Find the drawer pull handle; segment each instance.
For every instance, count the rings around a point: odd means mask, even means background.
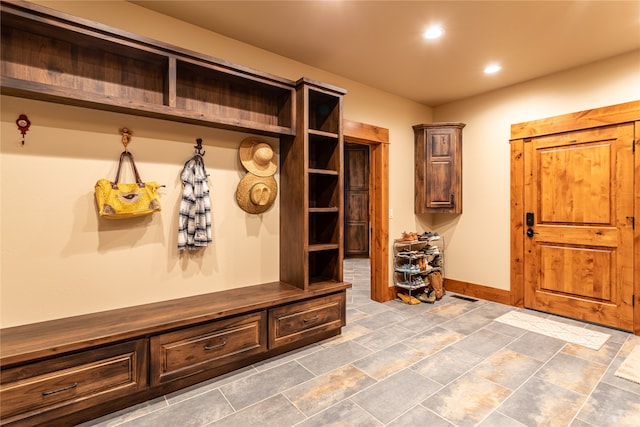
[[[224,341],[220,344],[211,346],[210,345],[206,345],[204,346],[204,350],[208,351],[218,349],[223,347],[226,345],[226,341]]]
[[[306,323],[316,321],[319,319],[319,316],[317,316],[307,319],[303,319],[303,322]]]
[[[42,394],[43,396],[47,396],[61,392],[69,390],[76,388],[78,384],[77,385],[77,382],[71,385],[57,389],[49,391],[43,391]]]

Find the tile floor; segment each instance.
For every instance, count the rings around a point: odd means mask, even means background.
[[[345,261],[345,280],[354,284],[348,292],[347,323],[341,336],[324,341],[84,424],[82,426],[224,426],[300,426],[467,426],[498,427],[505,426],[640,427],[640,385],[614,376],[617,368],[640,338],[624,332],[527,310],[531,314],[610,334],[611,338],[597,351],[493,321],[497,317],[516,308],[486,301],[466,301],[449,294],[434,304],[407,305],[397,301],[380,304],[370,300],[368,260],[354,259]]]

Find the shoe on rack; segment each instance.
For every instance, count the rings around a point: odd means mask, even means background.
[[[418,240],[418,238],[417,233],[413,232],[408,232],[404,231],[402,234],[401,238],[397,239],[394,240],[397,242],[406,242],[411,241]]]
[[[428,303],[431,304],[435,303],[436,299],[434,290],[429,290],[417,295],[417,299],[424,303]]]
[[[420,304],[420,300],[412,296],[402,293],[398,293],[397,296],[400,300],[408,304],[413,305]]]
[[[440,271],[433,271],[428,277],[435,294],[436,300],[440,300],[445,293],[446,293],[444,287],[443,283],[442,274]]]

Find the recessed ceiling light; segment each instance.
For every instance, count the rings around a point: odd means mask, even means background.
[[[444,31],[442,27],[438,26],[431,26],[423,33],[423,37],[428,40],[432,40],[440,38],[444,33]]]
[[[493,63],[495,64],[490,64],[485,67],[484,72],[486,74],[494,74],[500,71],[502,67],[498,64],[497,64]]]

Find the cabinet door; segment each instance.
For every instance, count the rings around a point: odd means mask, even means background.
[[[462,173],[461,150],[461,127],[456,125],[421,127],[416,130],[415,162],[416,176],[416,182],[415,209],[416,213],[462,213],[462,182],[461,177]]]

